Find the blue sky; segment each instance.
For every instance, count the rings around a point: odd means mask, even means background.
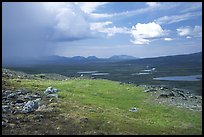
[[[71,56],[86,56],[109,57],[113,55],[129,55],[142,58],[172,55],[192,53],[202,51],[202,2],[111,2],[62,2],[58,3],[54,2],[26,3],[27,2],[20,3],[4,2],[2,9],[2,20],[3,36],[2,34],[3,44],[2,51],[3,55],[3,59],[14,58],[34,57],[50,55]]]

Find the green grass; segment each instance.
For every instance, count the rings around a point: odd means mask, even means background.
[[[76,124],[80,124],[79,134],[126,134],[187,134],[202,134],[202,112],[196,112],[192,111],[182,108],[178,108],[171,106],[166,106],[158,104],[153,103],[153,98],[146,93],[142,92],[145,89],[131,85],[125,84],[121,85],[117,82],[112,81],[108,80],[97,79],[75,79],[77,78],[65,81],[49,80],[45,80],[41,79],[35,80],[22,79],[21,82],[16,82],[15,78],[14,80],[9,80],[10,84],[17,88],[26,88],[35,91],[39,91],[43,92],[49,85],[60,90],[58,93],[60,102],[57,105],[58,111],[59,116],[63,116],[65,118],[72,118]],[[134,106],[138,108],[139,112],[129,112],[129,109]],[[88,123],[80,123],[80,118],[88,118]],[[61,125],[62,128],[66,128],[66,125]]]

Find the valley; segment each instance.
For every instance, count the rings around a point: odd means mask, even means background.
[[[86,61],[81,61],[81,57],[78,61],[74,56],[74,60],[68,59],[66,64],[64,57],[62,63],[60,58],[56,58],[51,61],[52,63],[46,61],[39,64],[32,64],[34,65],[7,67],[8,69],[21,71],[32,74],[49,73],[55,73],[63,75],[69,77],[80,77],[83,73],[83,77],[92,78],[105,79],[117,81],[127,83],[132,83],[136,85],[141,85],[145,84],[154,85],[165,85],[172,88],[174,87],[189,90],[195,94],[202,95],[202,78],[197,81],[172,81],[154,80],[154,78],[161,77],[178,76],[201,75],[202,73],[202,57],[202,52],[197,53],[184,55],[171,56],[152,58],[140,59],[136,59],[132,60],[132,58],[124,61],[125,59],[112,61],[112,59],[108,59],[104,60],[99,59]]]

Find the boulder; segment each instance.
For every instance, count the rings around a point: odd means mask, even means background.
[[[28,101],[23,107],[22,111],[20,112],[24,113],[28,113],[34,111],[36,109],[38,109],[38,102],[36,101]]]
[[[44,93],[47,94],[51,94],[57,92],[58,90],[54,88],[50,87],[48,87],[45,91]]]

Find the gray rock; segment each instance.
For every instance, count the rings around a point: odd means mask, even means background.
[[[190,98],[197,99],[197,97],[195,96],[190,96]]]
[[[23,107],[22,111],[20,112],[24,113],[28,113],[34,111],[36,109],[38,109],[38,102],[36,101],[28,101]]]
[[[129,109],[130,112],[137,112],[139,110],[135,107],[131,107],[133,108]]]
[[[80,121],[80,123],[87,123],[88,122],[88,118],[81,118]]]
[[[179,96],[186,98],[183,92],[180,91],[178,92]]]
[[[9,108],[9,106],[7,105],[2,105],[2,111],[4,112],[8,112]]]
[[[24,98],[24,99],[28,99],[31,100],[32,99],[32,95],[29,93],[25,95]]]
[[[40,95],[35,95],[37,94],[31,96],[34,98],[40,98]]]
[[[167,94],[160,94],[158,98],[163,97],[164,98],[168,98],[170,96]]]
[[[19,89],[19,90],[16,91],[16,94],[19,95],[24,95],[28,92],[27,91]]]
[[[158,90],[155,89],[148,89],[143,92],[153,92]]]
[[[10,93],[11,95],[11,91],[6,91],[2,90],[2,96],[6,96],[7,97]]]
[[[169,96],[174,96],[176,95],[172,92],[167,95]]]
[[[57,92],[58,90],[54,88],[50,87],[48,87],[45,91],[44,93],[47,94],[51,94]]]
[[[24,103],[26,101],[22,99],[18,99],[14,102],[17,103]]]
[[[161,87],[160,90],[164,90],[164,87]]]
[[[16,96],[16,94],[12,93],[8,95],[7,98],[15,98]]]
[[[7,127],[8,125],[6,122],[2,121],[2,127]]]

